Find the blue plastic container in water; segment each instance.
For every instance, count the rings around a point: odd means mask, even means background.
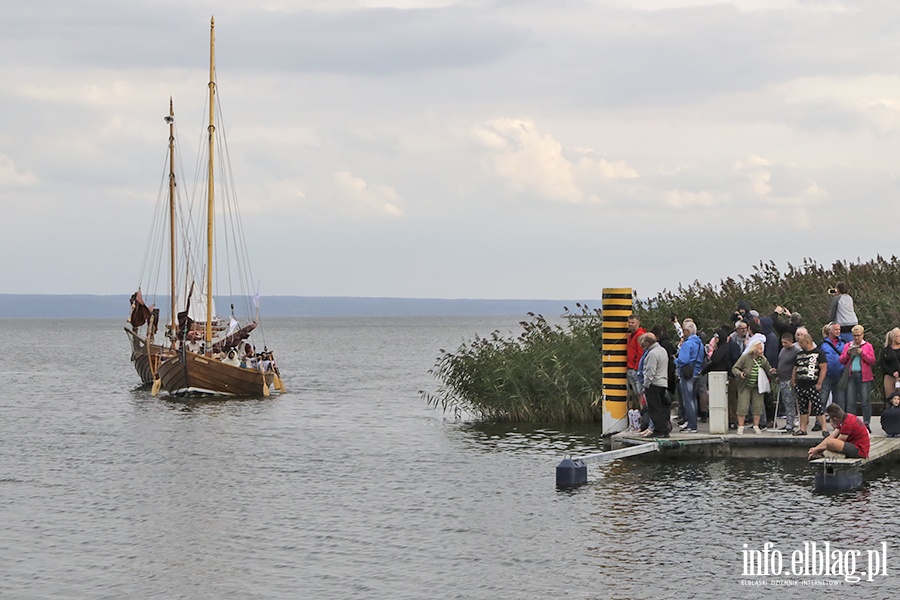
[[[582,460],[576,460],[566,457],[556,466],[556,483],[557,487],[572,487],[582,485],[587,483],[587,466]]]

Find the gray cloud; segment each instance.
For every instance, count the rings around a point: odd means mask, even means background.
[[[144,231],[161,178],[167,131],[161,118],[174,95],[184,167],[190,173],[203,127],[209,15],[216,11],[220,91],[251,251],[257,248],[271,260],[251,258],[267,293],[440,296],[589,297],[606,285],[633,285],[645,294],[695,277],[712,280],[746,270],[761,258],[796,262],[811,253],[823,261],[843,254],[815,241],[834,223],[866,222],[868,234],[853,254],[883,251],[900,179],[893,158],[900,131],[900,80],[892,24],[900,7],[872,2],[829,4],[795,2],[773,9],[705,3],[656,11],[648,2],[470,2],[425,9],[355,8],[353,3],[258,8],[254,2],[87,2],[30,2],[5,7],[0,49],[10,60],[0,70],[0,204],[8,216],[0,241],[5,256],[29,255],[29,261],[3,261],[0,276],[12,292],[124,293],[130,289]],[[733,222],[743,214],[759,227],[764,249],[735,241]],[[635,231],[654,242],[634,246]],[[691,272],[683,269],[682,256],[692,256]],[[287,276],[282,257],[292,257]],[[787,225],[793,237],[777,234]]]

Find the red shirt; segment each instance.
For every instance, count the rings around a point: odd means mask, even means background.
[[[640,327],[634,332],[629,334],[627,344],[626,365],[628,370],[637,370],[644,350],[639,343],[640,338],[646,331],[644,328]]]
[[[858,449],[860,458],[868,458],[870,447],[870,436],[863,422],[855,415],[847,414],[838,429],[840,435],[848,435],[846,442],[852,443]]]

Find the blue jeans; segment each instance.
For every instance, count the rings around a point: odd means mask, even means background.
[[[640,391],[641,385],[638,370],[627,369],[626,374],[626,384],[628,408],[631,409],[640,409]]]
[[[683,379],[679,379],[679,388],[684,408],[685,417],[689,429],[697,430],[697,426],[698,408],[697,399],[694,393],[694,386],[696,378],[686,381]]]
[[[873,381],[862,382],[860,372],[852,372],[848,382],[848,388],[846,394],[846,405],[845,412],[856,415],[857,405],[857,400],[860,399],[863,407],[863,420],[866,425],[869,425],[872,417],[872,409],[870,396],[872,389]]]
[[[831,395],[833,402],[837,404],[840,408],[846,411],[846,396],[847,392],[844,390],[840,390],[838,384],[840,380],[839,378],[831,378],[826,376],[823,382],[821,390],[822,408],[826,407],[828,402],[829,395]]]

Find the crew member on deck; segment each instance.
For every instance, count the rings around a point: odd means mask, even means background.
[[[234,366],[240,366],[240,360],[237,356],[236,350],[232,348],[228,351],[227,356],[223,359],[223,363],[228,364]]]

